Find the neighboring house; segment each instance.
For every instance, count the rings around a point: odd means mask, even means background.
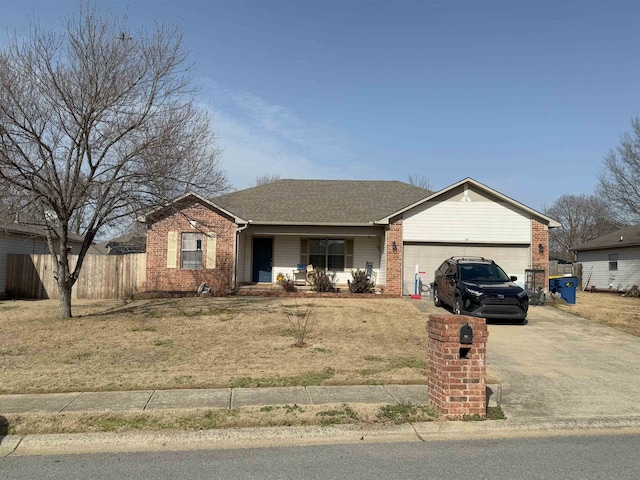
[[[618,291],[625,291],[633,285],[640,285],[640,224],[623,228],[572,248],[576,253],[578,262],[582,264],[582,288],[610,289]]]
[[[134,233],[132,234],[128,234],[109,240],[97,244],[93,246],[93,253],[105,255],[120,255],[145,253],[146,249],[146,234]]]
[[[436,193],[397,181],[284,180],[239,191],[209,201],[191,192],[147,215],[147,290],[194,291],[204,281],[215,290],[223,290],[245,284],[273,284],[279,273],[292,276],[299,266],[310,264],[333,274],[337,285],[346,285],[354,269],[363,269],[371,261],[377,286],[387,294],[413,294],[416,264],[426,283],[433,281],[433,272],[445,258],[458,255],[477,256],[494,259],[510,274],[523,279],[526,268],[548,269],[548,228],[560,226],[554,220],[468,177]]]
[[[14,223],[4,225],[0,225],[0,297],[5,296],[7,257],[8,254],[45,254],[49,253],[44,233],[40,227]],[[80,250],[82,243],[82,238],[78,236],[71,236],[69,243],[72,249],[70,253],[76,253]]]

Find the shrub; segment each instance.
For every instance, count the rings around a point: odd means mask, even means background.
[[[311,327],[311,316],[314,305],[313,303],[302,305],[298,305],[297,301],[292,305],[285,305],[278,301],[276,301],[282,312],[286,317],[291,331],[295,339],[294,345],[297,347],[303,347],[307,345],[305,341],[307,334]]]
[[[375,293],[375,284],[369,280],[364,270],[358,270],[353,272],[352,273],[352,280],[348,281],[349,289],[350,293]]]
[[[330,277],[327,276],[325,272],[317,270],[312,274],[314,275],[313,288],[314,291],[323,293],[330,292],[335,292],[336,289]]]
[[[283,288],[286,292],[296,292],[297,290],[296,286],[295,285],[295,281],[287,275],[282,275],[284,274],[280,273],[277,276],[277,281]]]

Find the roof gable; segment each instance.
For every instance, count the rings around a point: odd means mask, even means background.
[[[470,185],[479,191],[484,192],[489,196],[501,201],[518,210],[523,211],[529,214],[542,222],[552,228],[561,227],[560,223],[529,207],[469,177],[464,179],[430,195],[384,218],[380,218],[379,223],[384,223],[388,222],[390,218],[394,217],[421,205],[429,201],[433,201],[450,196],[456,190],[463,186],[463,193],[465,185]]]
[[[190,200],[194,200],[203,204],[210,208],[214,209],[233,219],[235,223],[248,223],[238,216],[210,200],[207,199],[193,192],[187,192],[181,196],[150,211],[140,218],[139,221],[152,221],[153,223],[154,218],[160,215],[166,210],[172,208],[175,204]]]

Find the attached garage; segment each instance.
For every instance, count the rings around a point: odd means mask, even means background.
[[[509,275],[518,277],[518,282],[524,282],[526,269],[534,268],[547,270],[548,261],[548,228],[558,226],[556,222],[521,204],[471,179],[466,179],[398,212],[394,222],[401,216],[402,232],[402,294],[409,295],[414,293],[416,264],[419,272],[426,272],[421,277],[423,284],[432,283],[435,269],[446,259],[453,256],[482,257],[493,260]]]
[[[426,272],[422,277],[424,283],[427,284],[433,281],[435,269],[439,267],[444,260],[452,256],[467,256],[482,257],[493,260],[504,269],[507,274],[517,276],[520,281],[524,281],[524,272],[531,264],[531,251],[530,244],[511,244],[507,245],[483,244],[459,244],[421,243],[412,243],[406,242],[403,248],[403,295],[409,295],[414,293],[415,277],[415,269],[417,264],[420,272]]]

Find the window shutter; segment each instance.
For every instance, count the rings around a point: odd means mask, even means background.
[[[207,234],[206,260],[205,267],[207,269],[212,269],[216,268],[216,256],[217,240],[216,235],[213,231]]]
[[[354,240],[352,239],[346,239],[345,242],[345,269],[352,269],[353,267],[354,249]]]
[[[175,231],[168,231],[167,250],[167,268],[176,268],[177,264],[177,241],[178,233]]]

